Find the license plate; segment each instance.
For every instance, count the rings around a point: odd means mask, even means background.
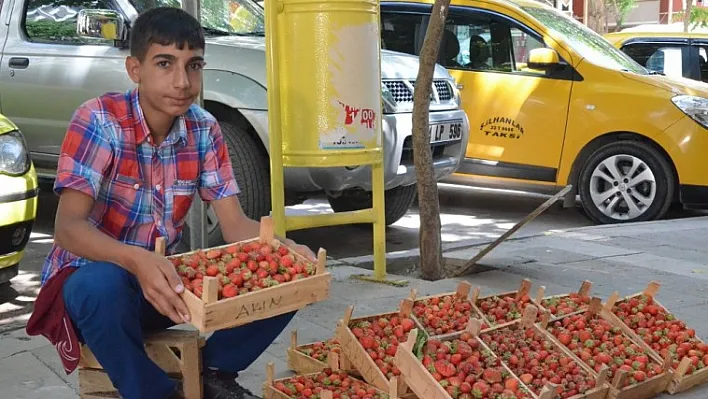
[[[429,127],[430,137],[431,143],[437,143],[449,141],[453,141],[460,140],[462,136],[462,121],[451,121],[453,122],[448,122],[436,124],[431,124]]]

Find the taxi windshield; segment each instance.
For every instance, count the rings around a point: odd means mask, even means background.
[[[522,6],[521,8],[540,22],[555,35],[559,36],[583,58],[595,64],[612,69],[632,72],[637,74],[646,75],[648,71],[624,53],[610,44],[607,40],[578,21],[552,9],[530,6]]]
[[[201,0],[201,22],[207,35],[236,36],[265,36],[265,20],[262,6],[250,0]],[[154,7],[173,7],[182,8],[181,0],[129,0],[138,13]]]

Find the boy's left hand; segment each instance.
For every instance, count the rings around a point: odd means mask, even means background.
[[[293,249],[298,253],[304,256],[313,262],[317,262],[317,257],[313,251],[307,246],[300,244],[298,244],[294,241],[290,239],[286,239],[285,244]]]

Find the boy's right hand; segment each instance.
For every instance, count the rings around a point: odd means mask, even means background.
[[[166,257],[154,252],[148,251],[142,252],[135,261],[135,265],[134,272],[142,289],[144,295],[148,302],[152,304],[158,312],[168,317],[177,324],[187,323],[190,319],[189,311],[185,303],[179,294],[185,290],[182,281],[173,265]]]

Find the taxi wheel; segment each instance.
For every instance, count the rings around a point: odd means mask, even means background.
[[[607,144],[595,151],[586,161],[579,175],[578,186],[582,205],[588,217],[595,222],[602,224],[645,221],[660,219],[666,214],[674,198],[675,181],[672,169],[666,159],[648,144],[636,141],[621,141]]]
[[[402,218],[408,211],[415,201],[417,193],[417,187],[414,183],[413,185],[396,187],[385,191],[385,224],[389,225],[393,224]],[[347,190],[338,197],[327,196],[330,205],[335,212],[345,212],[371,208],[372,204],[371,192],[366,192],[362,190]]]

